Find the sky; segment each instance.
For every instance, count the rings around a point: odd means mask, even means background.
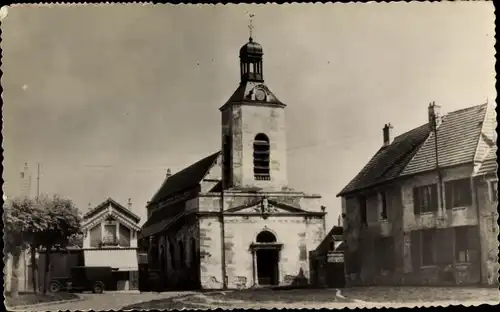
[[[289,186],[305,192],[321,194],[328,213],[327,227],[335,225],[342,206],[336,195],[362,168],[382,145],[382,127],[389,122],[394,126],[393,133],[398,135],[427,122],[427,105],[433,100],[447,112],[496,100],[494,62],[494,8],[491,2],[411,3],[381,4],[201,5],[124,5],[15,6],[2,11],[2,70],[3,104],[4,192],[10,197],[20,193],[20,172],[27,161],[32,178],[31,195],[36,194],[36,164],[40,164],[40,193],[68,196],[83,212],[110,197],[124,204],[131,198],[133,211],[146,220],[145,205],[162,183],[168,167],[175,172],[220,149],[220,108],[239,85],[239,48],[249,40],[248,14],[254,14],[254,38],[264,49],[264,77],[267,85],[278,98],[286,104]]]

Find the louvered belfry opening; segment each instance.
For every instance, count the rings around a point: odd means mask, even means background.
[[[265,134],[259,133],[261,134],[257,134],[254,140],[254,175],[256,180],[270,180],[270,170],[269,166],[270,162],[270,149],[269,138]]]

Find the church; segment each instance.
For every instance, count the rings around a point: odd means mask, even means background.
[[[141,231],[140,238],[148,250],[148,267],[150,283],[154,283],[159,290],[178,289],[229,289],[302,283],[309,283],[313,274],[309,262],[309,255],[325,237],[325,207],[320,205],[321,196],[297,191],[288,187],[285,106],[264,83],[263,48],[250,37],[248,42],[239,51],[241,81],[235,92],[221,108],[221,149],[175,174],[167,173],[167,177],[147,205],[148,218]]]

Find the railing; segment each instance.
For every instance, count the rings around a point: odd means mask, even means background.
[[[100,243],[100,246],[118,246],[119,244],[119,242],[117,238],[113,237],[104,237]]]

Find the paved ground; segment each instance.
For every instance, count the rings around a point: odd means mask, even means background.
[[[68,310],[73,311],[78,310],[83,311],[87,310],[104,311],[114,309],[116,312],[126,306],[142,302],[146,302],[154,300],[165,299],[182,295],[186,295],[191,294],[186,292],[172,292],[156,293],[152,292],[142,293],[111,293],[97,294],[88,293],[78,294],[84,298],[80,301],[60,304],[46,305],[34,308],[30,308],[29,311],[64,311]]]
[[[127,309],[180,309],[184,308],[193,309],[199,309],[220,308],[224,309],[245,308],[263,309],[282,308],[330,308],[381,307],[392,307],[441,306],[456,305],[475,306],[483,304],[497,305],[500,301],[500,292],[496,289],[464,288],[431,288],[423,287],[415,288],[405,287],[398,288],[378,287],[376,288],[353,288],[339,290],[335,289],[297,290],[252,290],[199,293],[191,295],[139,303],[124,308]]]
[[[201,292],[127,293],[81,294],[84,300],[76,302],[61,304],[47,305],[30,309],[28,311],[58,311],[93,310],[97,311],[108,310],[156,309],[160,310],[181,309],[201,309],[220,308],[224,309],[245,308],[263,309],[280,308],[330,308],[381,307],[409,307],[422,306],[475,305],[486,304],[497,305],[500,301],[500,293],[498,289],[472,288],[448,288],[404,287],[394,288],[384,287],[369,288],[325,289],[279,290],[252,290]]]

